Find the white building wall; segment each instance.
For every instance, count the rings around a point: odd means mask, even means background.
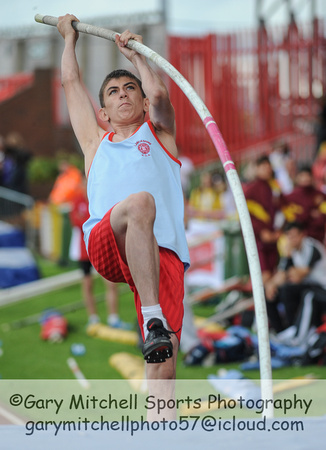
[[[60,68],[61,57],[64,46],[64,41],[54,27],[39,24],[35,27],[22,29],[10,34],[0,33],[0,78],[5,77],[21,72],[32,72],[37,68]],[[129,62],[120,54],[113,43],[103,39],[81,33],[77,45],[77,56],[85,84],[95,101],[98,102],[98,92],[105,75],[116,68],[133,68]],[[164,57],[166,57],[165,41],[166,37],[164,18],[163,13],[149,13],[148,15],[118,16],[111,18],[102,18],[98,21],[88,22],[98,26],[103,26],[121,33],[126,28],[143,35],[145,44]]]

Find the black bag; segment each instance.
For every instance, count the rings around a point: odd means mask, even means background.
[[[307,344],[307,349],[305,353],[300,357],[296,359],[295,364],[302,366],[316,364],[323,366],[326,365],[326,323],[318,328],[309,338]]]
[[[253,346],[250,338],[242,336],[236,335],[229,335],[231,336],[226,336],[214,342],[215,363],[244,361],[253,354]]]

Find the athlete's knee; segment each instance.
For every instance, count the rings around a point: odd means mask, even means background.
[[[133,219],[138,220],[154,221],[156,213],[155,200],[153,196],[149,192],[143,191],[138,193],[130,195],[129,199],[128,212],[128,216]]]

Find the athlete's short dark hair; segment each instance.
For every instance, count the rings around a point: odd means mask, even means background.
[[[132,79],[135,80],[140,88],[143,98],[147,98],[143,90],[141,81],[131,72],[127,70],[123,69],[118,69],[109,73],[105,78],[101,86],[99,93],[99,99],[101,107],[105,107],[104,100],[104,91],[106,86],[111,79],[118,79],[123,77],[127,77]]]

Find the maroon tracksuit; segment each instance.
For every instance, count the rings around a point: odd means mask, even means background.
[[[308,236],[312,237],[324,243],[325,233],[326,215],[320,209],[322,203],[326,201],[326,195],[312,186],[304,187],[298,186],[289,194],[284,196],[282,204],[282,208],[287,221],[300,221],[304,226]]]
[[[252,222],[257,244],[261,267],[262,271],[274,271],[277,265],[278,259],[278,253],[276,243],[267,243],[262,241],[261,236],[261,232],[264,230],[274,231],[274,221],[277,208],[277,202],[270,184],[268,181],[257,179],[243,188]]]

